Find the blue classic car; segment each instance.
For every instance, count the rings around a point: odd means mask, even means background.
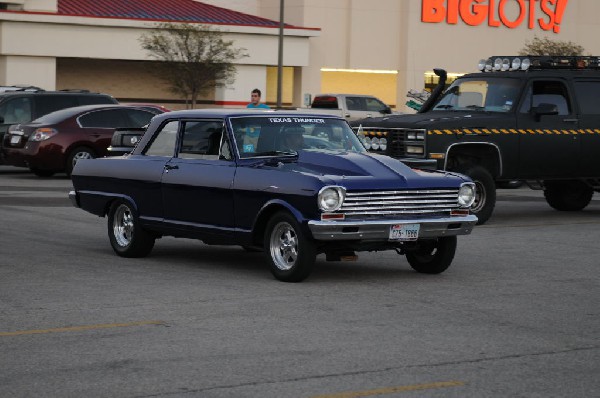
[[[207,244],[238,245],[248,250],[263,251],[272,274],[279,280],[295,283],[306,278],[313,269],[317,255],[323,253],[329,261],[355,259],[358,251],[395,250],[406,257],[411,267],[419,273],[437,274],[446,270],[453,260],[458,235],[469,234],[478,219],[468,212],[474,197],[474,186],[468,178],[460,174],[412,169],[390,157],[369,153],[344,119],[335,116],[269,111],[222,110],[191,110],[166,113],[153,118],[142,138],[129,155],[78,161],[72,175],[74,190],[68,194],[74,205],[101,217],[107,216],[109,240],[115,252],[123,257],[143,257],[150,253],[158,237],[171,236],[200,239]]]

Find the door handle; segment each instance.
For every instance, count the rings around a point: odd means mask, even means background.
[[[171,165],[167,164],[164,166],[164,170],[167,172],[171,170],[175,170],[180,168],[179,167],[178,165]]]
[[[576,118],[572,118],[574,119],[563,119],[564,122],[573,123],[577,123],[578,121],[578,119]]]

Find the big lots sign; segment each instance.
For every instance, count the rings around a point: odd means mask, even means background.
[[[422,0],[422,22],[457,24],[460,19],[468,25],[475,26],[486,24],[492,27],[504,26],[512,29],[527,23],[528,29],[534,29],[537,25],[543,30],[558,33],[560,29],[560,24],[567,5],[568,0]]]

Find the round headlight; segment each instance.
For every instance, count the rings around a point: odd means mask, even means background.
[[[380,146],[380,139],[376,137],[373,137],[371,140],[371,149],[376,150],[378,150]]]
[[[502,61],[502,65],[501,70],[504,71],[508,71],[510,69],[511,63],[509,59],[508,58],[504,58]]]
[[[343,202],[345,198],[345,189],[341,187],[333,186],[335,187],[325,187],[321,189],[318,195],[318,205],[320,209],[324,212],[332,212],[337,210],[341,207]]]
[[[493,67],[493,63],[491,59],[488,59],[486,62],[485,67],[485,71],[488,72],[492,71]]]
[[[466,183],[461,185],[458,194],[458,202],[461,207],[470,207],[473,203],[475,199],[475,185],[471,183]]]
[[[480,71],[484,71],[486,63],[487,60],[485,59],[481,59],[478,64],[478,70]]]
[[[517,70],[520,69],[521,65],[521,61],[520,58],[514,58],[512,62],[512,68],[513,70]]]
[[[524,70],[528,70],[531,65],[531,63],[530,59],[526,58],[522,60],[521,65],[521,69]]]
[[[379,142],[379,146],[382,151],[385,151],[387,147],[387,139],[385,138],[381,138]]]
[[[364,138],[363,143],[366,148],[367,149],[371,149],[371,138],[367,136],[367,137]]]
[[[502,67],[502,59],[500,58],[496,58],[494,61],[494,65],[493,69],[496,71],[500,71]]]

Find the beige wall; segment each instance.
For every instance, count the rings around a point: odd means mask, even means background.
[[[450,72],[463,73],[475,71],[477,60],[494,55],[509,55],[517,53],[525,43],[536,36],[578,43],[590,54],[600,55],[600,21],[600,0],[572,0],[568,2],[557,33],[543,30],[537,25],[537,18],[548,19],[540,10],[540,2],[523,2],[535,6],[535,29],[528,29],[527,21],[515,29],[482,25],[470,26],[460,20],[455,24],[443,23],[425,23],[421,21],[422,0],[285,0],[285,20],[288,24],[321,29],[321,31],[286,29],[284,53],[285,77],[285,102],[292,98],[295,106],[301,106],[304,93],[314,94],[332,90],[373,94],[402,109],[408,89],[423,89],[424,75],[435,67],[443,67]],[[88,59],[122,61],[146,61],[149,57],[140,48],[138,38],[150,25],[140,21],[52,16],[43,14],[1,13],[0,22],[0,84],[35,83],[45,88],[64,87],[68,79],[74,79],[74,83],[84,82],[68,75],[80,76],[73,60],[64,63],[61,59]],[[217,101],[247,101],[247,87],[264,84],[263,98],[275,98],[273,67],[277,65],[278,29],[237,26],[227,26],[227,37],[234,40],[237,46],[246,48],[251,56],[241,61],[236,86],[213,94]],[[280,0],[205,0],[210,4],[278,20]],[[134,69],[131,65],[118,64],[122,71],[112,70],[119,84],[105,83],[98,86],[131,93],[143,93],[169,98],[167,93],[154,87],[139,87],[118,75]],[[350,78],[343,72],[336,74],[322,72],[321,68],[396,70],[395,80],[380,84],[382,78],[376,74]],[[518,0],[501,2],[482,1],[479,5],[504,4],[507,17],[514,20],[518,15]],[[24,0],[25,7],[52,8],[56,0]],[[110,70],[98,72],[107,81],[111,80]],[[97,75],[88,75],[92,79],[88,85],[96,85]],[[55,58],[59,59],[58,70],[54,72]],[[143,79],[142,84],[153,80]]]

